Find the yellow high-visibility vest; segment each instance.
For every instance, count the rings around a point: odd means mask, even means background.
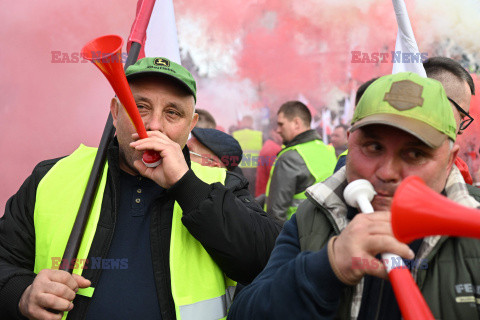
[[[281,156],[282,154],[290,150],[296,150],[302,158],[311,174],[315,179],[315,183],[321,182],[327,178],[333,173],[336,163],[336,158],[334,148],[328,146],[319,140],[313,140],[308,142],[296,145],[283,149],[277,156],[277,161]],[[270,175],[266,189],[266,196],[268,201],[270,185],[275,167],[275,162],[271,169]],[[287,211],[287,221],[297,211],[297,206],[291,205]],[[293,196],[293,199],[306,199],[305,190],[301,191]],[[267,200],[264,206],[264,210],[267,211]],[[285,183],[291,183],[291,181],[285,181]]]
[[[58,161],[49,171],[39,183],[37,191],[34,215],[35,235],[35,261],[34,272],[38,274],[41,269],[52,269],[54,259],[62,258],[86,186],[97,150],[81,145],[76,151],[69,156]],[[225,319],[230,305],[235,284],[232,280],[228,279],[199,242],[192,236],[181,222],[182,212],[179,204],[175,202],[173,211],[169,261],[170,263],[171,289],[175,306],[177,319],[187,320],[192,319]],[[99,219],[106,181],[108,163],[104,168],[103,173],[80,247],[77,259],[87,259]],[[192,162],[192,169],[199,178],[207,183],[219,182],[224,183],[227,171],[219,168],[205,167]],[[77,294],[92,297],[94,293],[94,288],[79,289]],[[74,269],[74,273],[81,275],[83,270],[80,263],[78,268]],[[65,312],[63,319],[67,316]]]
[[[243,156],[241,161],[238,166],[241,168],[258,168],[258,157],[263,144],[262,137],[262,132],[260,131],[249,129],[241,129],[233,132],[232,136],[238,141],[241,147],[243,152]]]
[[[348,149],[347,149],[339,155],[337,159],[337,160],[341,158],[339,157],[346,156],[347,156],[348,152]]]

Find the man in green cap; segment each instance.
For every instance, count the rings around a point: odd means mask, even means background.
[[[8,201],[5,213],[0,222],[0,318],[59,319],[68,315],[68,319],[223,319],[231,302],[235,281],[247,284],[263,269],[281,227],[259,207],[247,190],[247,181],[240,176],[220,168],[204,167],[190,161],[186,140],[199,118],[194,109],[196,101],[196,84],[191,74],[183,67],[165,58],[144,58],[128,68],[125,73],[149,138],[139,139],[127,113],[119,101],[113,97],[110,107],[117,135],[108,151],[106,168],[99,186],[77,260],[62,262],[62,256],[97,149],[81,146],[68,157],[40,162],[15,196]],[[154,150],[162,156],[161,165],[148,169],[141,160],[145,150]],[[74,276],[58,268],[66,263],[74,267]]]
[[[395,190],[406,176],[417,175],[432,189],[465,206],[479,207],[479,203],[470,197],[460,172],[453,164],[458,148],[454,143],[456,136],[456,125],[451,105],[440,82],[410,73],[400,73],[379,78],[368,87],[355,110],[348,141],[349,151],[346,166],[326,180],[307,189],[308,199],[300,205],[296,214],[284,226],[265,270],[236,297],[229,314],[230,319],[401,319],[401,315],[383,263],[379,258],[380,253],[392,253],[407,259],[413,275],[435,319],[478,319],[479,314],[476,302],[480,277],[480,241],[467,238],[429,237],[415,241],[407,245],[396,240],[392,233],[389,212]],[[372,204],[375,212],[367,215],[346,204],[343,193],[347,184],[358,179],[367,179],[376,191]],[[399,261],[385,261],[392,266]]]

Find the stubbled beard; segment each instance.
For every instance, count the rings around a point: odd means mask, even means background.
[[[138,171],[133,165],[134,158],[130,159],[132,161],[130,161],[126,158],[125,152],[120,148],[119,153],[120,159],[120,163],[124,165],[134,172],[137,176],[139,173]],[[134,156],[133,153],[132,156]],[[131,162],[132,162],[132,164],[130,163]]]

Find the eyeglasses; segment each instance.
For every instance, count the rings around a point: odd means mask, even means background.
[[[213,164],[218,164],[218,161],[212,158],[205,156],[202,155],[198,153],[191,151],[189,151],[190,154],[201,158],[204,159],[202,160],[202,164],[208,165]],[[205,160],[207,161],[206,164],[203,160]]]
[[[468,112],[467,112],[458,105],[453,99],[449,98],[448,99],[456,108],[460,113],[464,115],[460,124],[459,130],[465,130],[474,120],[474,118],[470,116]],[[465,118],[466,116],[466,120]]]

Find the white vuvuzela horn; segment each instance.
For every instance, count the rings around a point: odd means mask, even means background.
[[[403,317],[407,320],[420,319],[434,319],[432,314],[413,278],[409,270],[406,266],[401,258],[397,255],[389,253],[382,253],[382,259],[385,267],[388,273],[389,279],[391,283],[400,309]],[[376,194],[375,190],[369,181],[363,179],[359,179],[352,182],[344,189],[344,198],[348,205],[359,208],[362,213],[367,214],[374,212],[371,202]]]
[[[358,179],[348,184],[344,191],[344,197],[348,205],[359,208],[363,213],[372,213],[374,210],[370,202],[371,202],[376,194],[373,187],[369,181],[364,179]]]
[[[348,205],[358,208],[362,213],[367,214],[374,212],[374,210],[370,202],[372,201],[376,193],[373,187],[369,181],[364,179],[358,179],[348,184],[344,191],[344,197]],[[392,254],[388,253],[382,253],[382,259],[387,261],[392,262],[384,265],[389,273],[393,266],[393,261],[395,261],[395,266],[402,267],[406,267],[402,259],[397,255]]]

